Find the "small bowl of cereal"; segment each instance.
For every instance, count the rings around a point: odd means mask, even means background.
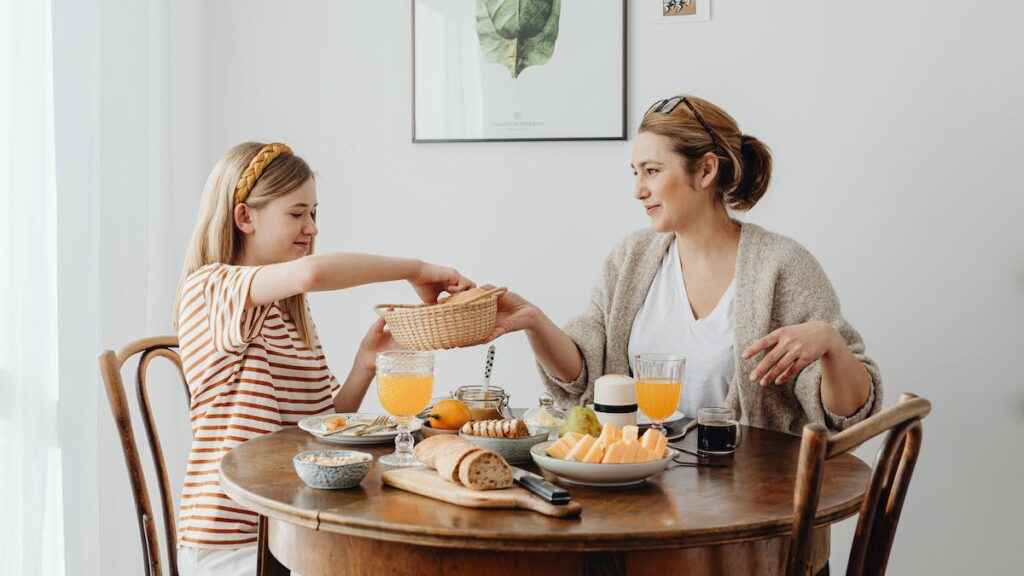
[[[369,453],[351,450],[318,449],[301,452],[293,457],[293,464],[297,474],[309,487],[320,489],[342,489],[351,488],[359,485],[368,472],[373,462],[373,456]]]

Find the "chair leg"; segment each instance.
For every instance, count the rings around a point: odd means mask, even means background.
[[[290,571],[279,562],[269,550],[268,533],[268,519],[260,514],[258,524],[258,537],[257,576],[290,576]]]

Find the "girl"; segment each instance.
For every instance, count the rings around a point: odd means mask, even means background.
[[[633,146],[631,167],[637,179],[634,194],[651,220],[651,229],[629,235],[608,257],[587,311],[560,330],[543,312],[516,294],[508,293],[499,301],[499,320],[493,337],[515,330],[526,330],[547,387],[562,404],[593,400],[593,382],[604,373],[633,373],[631,359],[639,353],[675,353],[687,356],[680,410],[693,417],[702,406],[729,406],[745,424],[799,434],[804,424],[816,421],[838,431],[878,411],[883,400],[879,369],[865,354],[860,334],[841,316],[838,298],[817,260],[796,241],[730,217],[729,210],[749,210],[767,191],[772,165],[770,152],[759,139],[741,132],[733,118],[716,105],[696,97],[678,96],[654,103],[645,114]]]
[[[306,292],[342,289],[375,282],[408,280],[425,302],[435,302],[439,292],[459,292],[474,285],[455,270],[414,260],[350,253],[312,254],[317,230],[317,190],[310,166],[283,144],[244,143],[233,148],[213,167],[202,197],[200,215],[186,257],[178,294],[175,321],[185,375],[191,395],[192,445],[182,494],[178,528],[179,561],[182,575],[254,574],[256,563],[257,515],[232,501],[220,488],[218,468],[222,455],[240,443],[298,422],[302,417],[335,411],[356,412],[374,375],[376,353],[395,347],[381,320],[373,325],[363,340],[345,383],[340,386],[329,370],[304,296]]]

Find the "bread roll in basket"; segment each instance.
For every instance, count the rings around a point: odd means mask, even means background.
[[[375,307],[376,312],[384,319],[395,341],[406,349],[423,351],[447,349],[472,346],[483,343],[495,328],[498,298],[506,292],[507,288],[474,288],[457,294],[442,302],[434,305],[424,304],[415,305],[383,304]]]

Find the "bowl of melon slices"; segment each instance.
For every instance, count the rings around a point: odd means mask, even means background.
[[[676,452],[668,446],[666,437],[657,430],[649,429],[640,437],[638,427],[629,425],[619,428],[612,424],[605,423],[598,437],[568,431],[557,440],[540,443],[531,448],[531,456],[539,467],[569,484],[605,487],[616,487],[637,485],[665,470]]]

